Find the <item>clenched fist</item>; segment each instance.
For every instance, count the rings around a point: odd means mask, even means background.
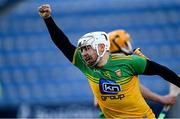
[[[45,19],[50,17],[51,15],[51,9],[49,4],[45,4],[38,7],[38,9],[39,15]]]

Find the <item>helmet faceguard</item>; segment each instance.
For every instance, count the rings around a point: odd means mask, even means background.
[[[113,31],[109,33],[110,44],[111,48],[110,46],[110,52],[122,52],[126,54],[131,54],[132,50],[131,39],[130,35],[125,31],[123,30],[116,30],[114,31]]]
[[[101,58],[102,57],[103,57],[106,52],[109,51],[110,45],[109,39],[107,34],[104,32],[98,31],[100,32],[92,32],[88,33],[81,37],[78,41],[78,48],[80,49],[82,47],[86,46],[90,46],[96,51],[98,58],[97,56],[96,62],[92,65],[94,66],[98,63]],[[103,52],[104,53],[100,53],[98,47],[99,44],[104,44],[105,48]]]

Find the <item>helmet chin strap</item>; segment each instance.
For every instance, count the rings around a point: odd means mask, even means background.
[[[106,47],[104,50],[102,54],[100,56],[99,48],[98,50],[98,45],[95,47],[97,55],[98,56],[95,62],[92,66],[93,67],[98,64],[100,60],[104,55],[106,52]]]

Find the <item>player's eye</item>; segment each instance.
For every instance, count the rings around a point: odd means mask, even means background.
[[[80,48],[80,52],[82,53],[84,51],[88,51],[91,47],[89,44],[88,46],[84,46]]]

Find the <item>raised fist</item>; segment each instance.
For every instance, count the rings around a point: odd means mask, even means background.
[[[38,11],[40,16],[45,19],[50,17],[51,15],[51,9],[49,4],[46,4],[42,5],[38,7]]]

